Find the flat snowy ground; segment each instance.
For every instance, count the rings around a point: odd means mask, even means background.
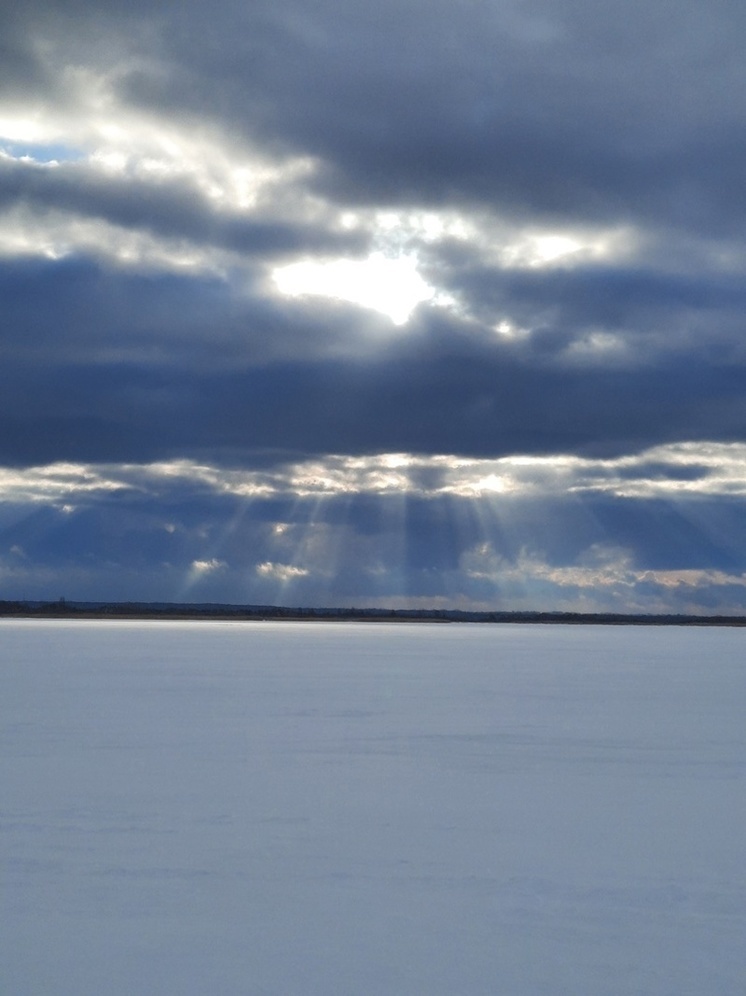
[[[0,935],[0,991],[9,996],[440,996],[659,994],[709,996],[746,993],[746,793],[746,634],[739,630],[547,626],[3,621],[0,625],[2,920]]]

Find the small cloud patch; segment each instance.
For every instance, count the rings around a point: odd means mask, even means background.
[[[267,561],[260,564],[256,567],[256,571],[261,577],[274,579],[285,583],[303,577],[308,576],[310,572],[306,569],[292,565],[277,563]]]
[[[207,560],[196,560],[191,563],[191,568],[194,573],[201,575],[210,574],[228,567],[227,563],[216,558]]]

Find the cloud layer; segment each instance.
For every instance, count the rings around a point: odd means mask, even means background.
[[[576,607],[742,607],[745,563],[737,524],[746,469],[742,173],[746,13],[730,1],[601,5],[585,0],[502,2],[265,3],[55,4],[32,1],[0,13],[0,302],[0,481],[6,526],[0,536],[0,595],[65,587],[70,597],[92,597],[106,584],[117,597],[174,597],[192,588],[230,600],[277,597],[348,604],[352,600]],[[215,533],[240,534],[229,550],[213,548]]]

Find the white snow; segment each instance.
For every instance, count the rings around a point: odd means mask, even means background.
[[[0,623],[0,838],[3,862],[0,991],[12,996],[503,996],[642,994],[646,996],[742,996],[746,988],[745,633],[734,629],[322,623],[6,622]]]

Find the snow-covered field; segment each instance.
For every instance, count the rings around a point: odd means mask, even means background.
[[[3,621],[0,625],[2,920],[0,932],[0,991],[9,996],[477,996],[646,994],[743,996],[746,991],[746,634],[739,630],[413,624],[82,622]]]

